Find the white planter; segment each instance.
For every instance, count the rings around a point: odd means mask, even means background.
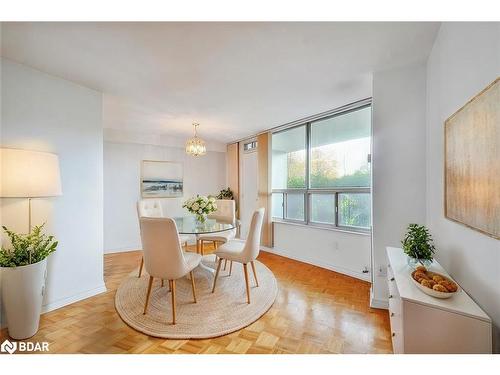
[[[33,336],[38,330],[40,316],[45,285],[47,262],[47,258],[37,263],[25,266],[13,267],[2,267],[2,298],[6,316],[9,335],[15,339],[25,339]]]

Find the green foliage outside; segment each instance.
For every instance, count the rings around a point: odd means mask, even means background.
[[[320,149],[312,150],[310,170],[310,188],[320,188],[371,187],[371,175],[368,166],[363,166],[350,175],[338,176],[338,168],[337,161],[327,157]],[[342,198],[339,201],[339,225],[363,227],[367,228],[371,226],[370,209],[370,196],[367,194],[342,194]],[[305,150],[287,153],[287,189],[306,189],[305,166]],[[317,216],[323,218],[329,218],[331,207],[325,207],[317,206]]]
[[[311,158],[310,175],[310,188],[317,188],[355,187],[370,187],[371,183],[370,178],[370,170],[366,167],[361,168],[352,174],[339,177],[337,172],[338,168],[337,161],[326,158],[319,150],[314,150]],[[287,159],[287,169],[288,173],[287,180],[287,188],[306,188],[305,183],[305,151],[289,152]]]
[[[327,188],[350,187],[370,187],[370,174],[368,170],[357,170],[354,174],[348,175],[343,176],[339,178],[328,178],[327,176],[319,174],[311,174],[310,179],[310,183],[312,188]]]
[[[311,187],[316,188],[352,187],[370,187],[370,174],[368,170],[357,170],[354,174],[345,176],[338,178],[330,178],[324,175],[311,173],[310,180]],[[305,188],[305,178],[302,176],[293,176],[289,175],[287,181],[287,188]]]
[[[339,225],[342,225],[358,227],[369,228],[371,224],[370,211],[370,196],[367,194],[343,194],[339,196]]]
[[[23,266],[37,263],[48,257],[52,252],[56,251],[58,243],[52,235],[48,236],[42,232],[42,230],[45,224],[34,227],[30,233],[26,234],[18,234],[8,229],[4,226],[2,227],[10,239],[12,247],[13,248],[9,249],[2,247],[0,251],[0,267],[10,267]]]
[[[408,228],[402,243],[405,254],[409,256],[418,260],[427,260],[432,261],[435,252],[435,248],[433,244],[432,236],[430,235],[429,231],[425,226],[416,224],[409,224]]]

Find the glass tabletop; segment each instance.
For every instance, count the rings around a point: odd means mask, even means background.
[[[203,223],[198,222],[194,216],[187,216],[185,217],[175,217],[173,218],[176,223],[179,234],[196,234],[215,233],[233,229],[235,228],[235,225],[229,222],[226,222],[220,219],[209,218]]]

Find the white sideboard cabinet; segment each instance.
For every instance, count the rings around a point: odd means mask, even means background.
[[[432,297],[424,293],[415,286],[411,278],[412,269],[407,262],[407,257],[401,248],[387,247],[387,254],[389,262],[387,271],[389,295],[389,309],[393,349],[395,354],[406,353],[492,353],[492,323],[489,317],[472,299],[464,290],[460,290],[457,294],[448,299],[440,299]],[[447,272],[435,260],[429,269],[448,276]]]

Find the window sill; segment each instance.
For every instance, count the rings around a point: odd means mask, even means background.
[[[371,230],[355,229],[351,229],[340,227],[336,227],[324,225],[319,225],[312,223],[306,224],[306,223],[290,221],[286,220],[281,220],[273,218],[272,220],[273,224],[275,223],[295,226],[299,226],[305,228],[317,229],[331,231],[351,234],[358,235],[367,236],[371,236]]]

